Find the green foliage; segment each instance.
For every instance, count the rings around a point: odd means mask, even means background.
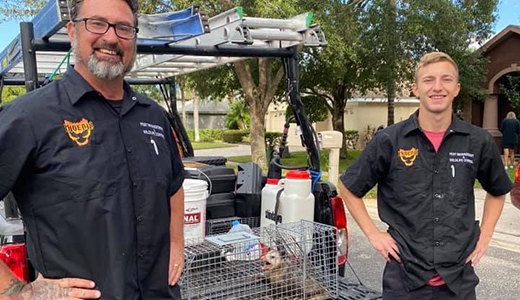
[[[313,95],[310,95],[301,97],[305,112],[307,117],[311,123],[320,122],[326,120],[328,115],[328,110],[326,105],[323,99],[317,96]],[[291,106],[289,105],[286,110],[286,119],[287,119],[294,114]]]
[[[158,86],[156,85],[133,85],[132,87],[136,92],[145,96],[158,102],[163,102],[164,98]]]
[[[8,103],[9,102],[26,93],[25,87],[21,86],[4,86],[3,90],[2,91],[2,104]]]
[[[201,129],[200,128],[199,133],[200,142],[209,142],[219,140],[223,140],[222,135],[225,131],[226,130],[220,129]],[[194,130],[187,130],[188,137],[190,141],[194,141],[195,139],[194,134]]]
[[[499,84],[501,91],[503,91],[507,98],[511,106],[515,112],[515,114],[520,115],[520,74],[517,74],[517,76],[508,75],[506,76],[507,80],[507,84]]]
[[[359,136],[359,132],[356,130],[348,130],[344,132],[344,133],[346,141],[347,147],[350,150],[356,149],[357,143],[358,145]]]
[[[249,130],[227,130],[222,134],[222,138],[224,142],[231,143],[235,144],[240,143],[245,136],[249,135]]]
[[[265,142],[267,147],[269,147],[273,148],[278,146],[279,145],[282,134],[281,132],[266,132],[265,135]]]
[[[229,106],[229,110],[225,117],[224,124],[226,128],[231,129],[245,129],[249,128],[250,118],[248,110],[248,106],[246,102],[242,100],[238,100],[240,101],[236,101]]]

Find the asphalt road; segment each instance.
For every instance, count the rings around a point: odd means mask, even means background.
[[[477,299],[482,300],[520,300],[520,211],[511,205],[508,195],[501,219],[497,225],[495,234],[486,255],[476,267],[477,274],[480,278],[480,283],[477,287]],[[372,290],[382,292],[381,279],[385,262],[381,256],[374,250],[350,215],[348,215],[348,222],[350,247],[349,262],[362,283]],[[386,225],[380,221],[377,215],[376,201],[370,198],[366,203],[371,216],[381,230],[386,230]],[[477,218],[480,218],[485,193],[481,190],[476,190]],[[356,277],[352,271],[347,268],[346,274],[348,282],[357,282]]]

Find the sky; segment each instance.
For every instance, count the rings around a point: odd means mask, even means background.
[[[512,24],[515,25],[520,25],[520,0],[500,0],[497,16],[497,20],[494,27],[494,32],[498,33],[508,25]],[[0,23],[0,52],[16,37],[19,31],[19,23],[12,21],[8,22]]]

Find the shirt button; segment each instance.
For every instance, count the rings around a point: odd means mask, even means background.
[[[139,221],[140,223],[143,219],[143,217],[139,216],[137,218],[138,223]]]
[[[142,252],[139,252],[138,255],[139,258],[142,258],[144,256]]]
[[[435,245],[437,247],[441,246],[441,243],[439,242],[435,242],[434,246]]]
[[[439,170],[435,169],[437,170],[434,170],[435,175],[436,174],[439,174]]]
[[[138,185],[138,183],[134,181],[133,184],[134,187],[137,187]]]
[[[131,153],[132,152],[132,148],[130,147],[128,147],[127,150],[128,153]]]
[[[434,194],[434,198],[439,199],[443,198],[442,197],[442,194]]]
[[[136,101],[138,99],[134,96],[133,95],[132,100]]]
[[[440,218],[436,217],[435,219],[434,217],[434,220],[437,224],[440,220]]]

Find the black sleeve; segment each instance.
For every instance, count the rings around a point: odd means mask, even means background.
[[[19,109],[10,105],[5,105],[0,108],[0,199],[4,198],[15,184],[23,168],[31,154],[36,148],[36,144],[33,131],[23,112]]]
[[[477,178],[481,184],[484,190],[494,196],[500,196],[508,193],[512,189],[512,184],[503,166],[503,163],[498,148],[492,136],[487,132],[485,132],[485,138],[480,157],[479,166],[477,172]]]
[[[344,186],[351,192],[358,197],[362,197],[382,179],[387,175],[391,160],[393,148],[389,135],[383,130],[377,133],[357,159],[350,165],[342,175],[340,179]]]
[[[503,130],[505,121],[506,120],[502,121],[500,128],[500,133],[501,131],[503,134]]]

